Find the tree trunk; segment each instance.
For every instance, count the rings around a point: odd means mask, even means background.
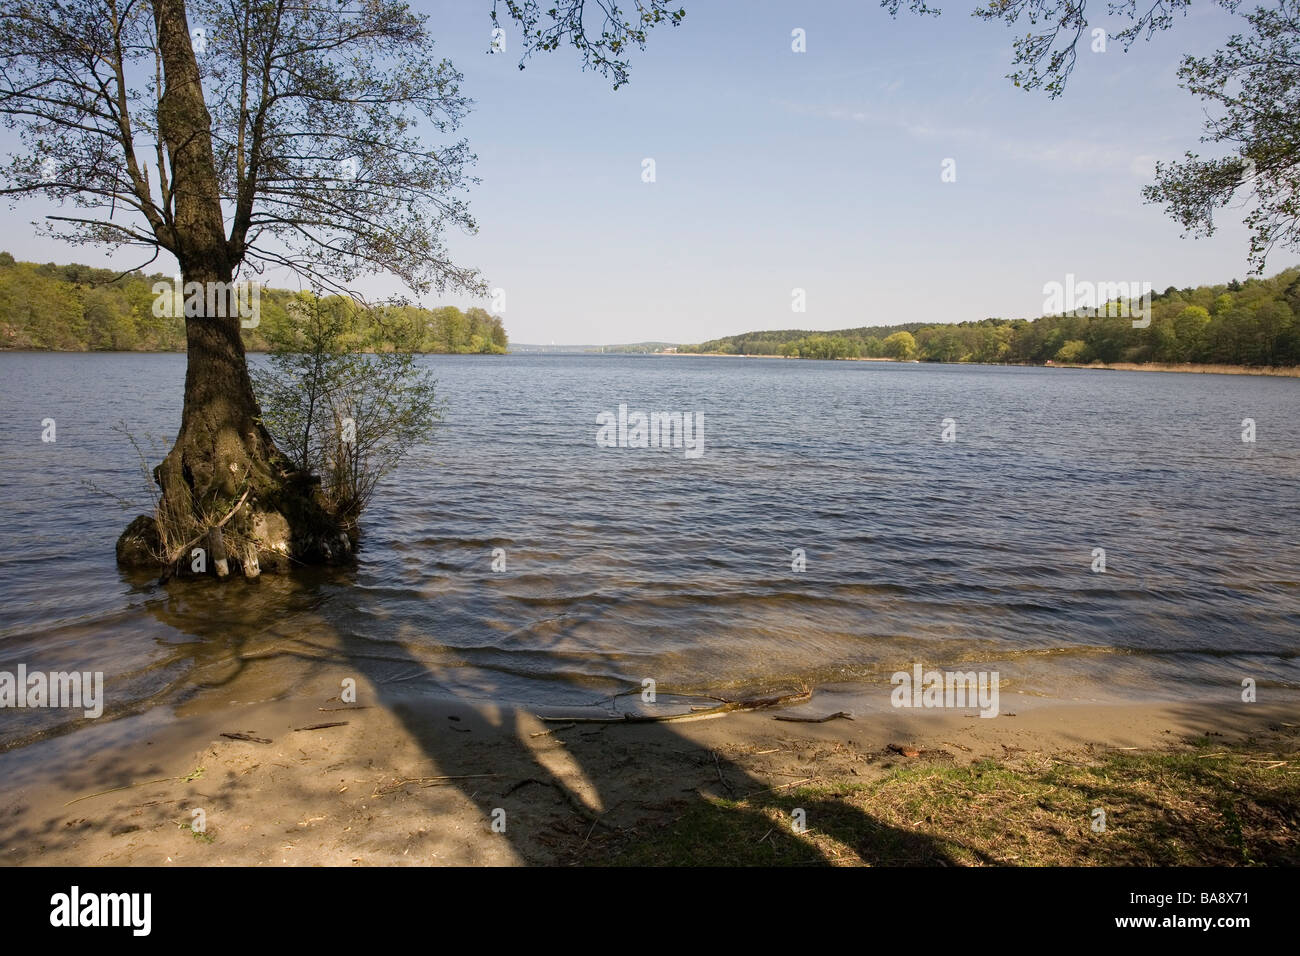
[[[159,104],[158,125],[170,158],[175,213],[166,244],[179,260],[187,295],[197,282],[203,291],[201,308],[186,308],[187,366],[182,423],[173,448],[154,473],[162,493],[158,518],[164,546],[177,549],[227,517],[243,496],[247,495],[223,528],[232,561],[239,567],[270,569],[287,566],[289,559],[311,562],[341,559],[351,552],[353,544],[338,520],[323,505],[315,483],[299,473],[277,448],[263,424],[248,371],[231,281],[244,250],[232,250],[226,241],[211,135],[211,118],[205,104],[183,0],[152,0],[165,84]],[[182,567],[190,567],[189,552],[182,556]]]

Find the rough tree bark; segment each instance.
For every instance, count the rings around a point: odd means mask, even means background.
[[[164,526],[163,541],[184,542],[222,520],[247,489],[248,497],[223,528],[232,565],[248,572],[285,567],[290,560],[313,562],[340,560],[351,553],[354,545],[343,524],[324,507],[314,480],[296,472],[264,427],[248,371],[240,330],[240,314],[229,294],[214,316],[206,306],[194,315],[186,314],[187,366],[181,427],[171,451],[153,473],[161,491],[160,519]],[[158,127],[171,159],[174,218],[166,227],[184,282],[227,290],[244,252],[226,240],[212,141],[211,118],[206,105],[183,0],[152,0],[165,85],[159,103]],[[141,531],[135,521],[119,541],[118,560],[131,565],[142,551],[126,538]],[[180,567],[189,567],[189,553],[184,554]]]

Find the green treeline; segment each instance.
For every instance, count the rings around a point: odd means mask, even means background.
[[[185,351],[184,318],[165,308],[162,316],[155,315],[155,283],[173,284],[173,277],[132,272],[118,279],[115,271],[80,265],[35,264],[15,261],[11,254],[0,252],[0,348],[75,351]],[[363,351],[386,351],[398,341],[411,351],[441,353],[505,353],[508,338],[499,318],[477,307],[463,311],[453,306],[425,309],[412,306],[380,306],[370,310],[360,308],[349,302],[336,302],[346,317],[345,343]],[[263,352],[289,322],[289,304],[305,294],[270,288],[260,290],[257,327],[243,330],[246,349]]]
[[[1150,326],[1134,329],[1132,318],[1112,303],[1094,316],[1046,316],[1032,320],[991,318],[979,321],[936,325],[912,323],[819,333],[804,331],[753,332],[681,347],[680,351],[783,356],[824,359],[869,357],[919,361],[1038,364],[1049,361],[1075,364],[1102,363],[1199,363],[1253,366],[1300,366],[1300,268],[1292,268],[1270,278],[1152,293]]]

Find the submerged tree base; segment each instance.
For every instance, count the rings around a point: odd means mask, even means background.
[[[126,567],[162,569],[164,579],[174,574],[257,577],[262,571],[286,570],[296,564],[325,564],[349,561],[356,548],[355,524],[323,494],[319,480],[284,455],[263,423],[246,364],[238,324],[227,312],[223,318],[186,317],[189,352],[181,427],[171,450],[151,474],[160,493],[152,517],[138,516],[117,541],[118,562]]]
[[[355,527],[337,521],[323,512],[312,516],[311,522],[291,521],[281,512],[263,510],[246,501],[239,509],[240,526],[230,530],[236,516],[224,527],[214,526],[195,535],[183,546],[170,550],[165,545],[159,520],[155,516],[138,515],[121,534],[116,543],[116,561],[123,569],[161,571],[165,579],[175,576],[214,576],[222,578],[232,575],[254,578],[265,572],[283,572],[297,565],[345,564],[354,559],[357,541]]]
[[[252,578],[265,571],[286,571],[296,565],[342,564],[353,560],[357,543],[356,521],[333,514],[321,493],[316,477],[293,471],[247,483],[237,494],[209,495],[204,506],[196,507],[189,485],[160,499],[155,515],[138,515],[123,532],[116,543],[116,560],[122,568],[162,571],[164,579],[174,576],[237,575]],[[170,458],[154,472],[165,488]]]

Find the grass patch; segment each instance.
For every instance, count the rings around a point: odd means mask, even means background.
[[[215,843],[215,836],[206,830],[195,830],[191,823],[182,823],[178,825],[178,829],[189,831],[194,839],[200,842],[210,844]]]
[[[1139,753],[1115,752],[1083,762],[1056,762],[1033,768],[1010,767],[987,760],[957,767],[917,762],[894,767],[872,782],[838,779],[778,792],[767,791],[732,801],[708,797],[685,806],[666,824],[629,834],[605,847],[596,862],[618,865],[1137,865],[1300,865],[1300,765],[1293,750],[1280,756],[1250,746],[1230,747],[1204,739],[1193,740],[1191,750]],[[807,829],[798,831],[799,810]]]

